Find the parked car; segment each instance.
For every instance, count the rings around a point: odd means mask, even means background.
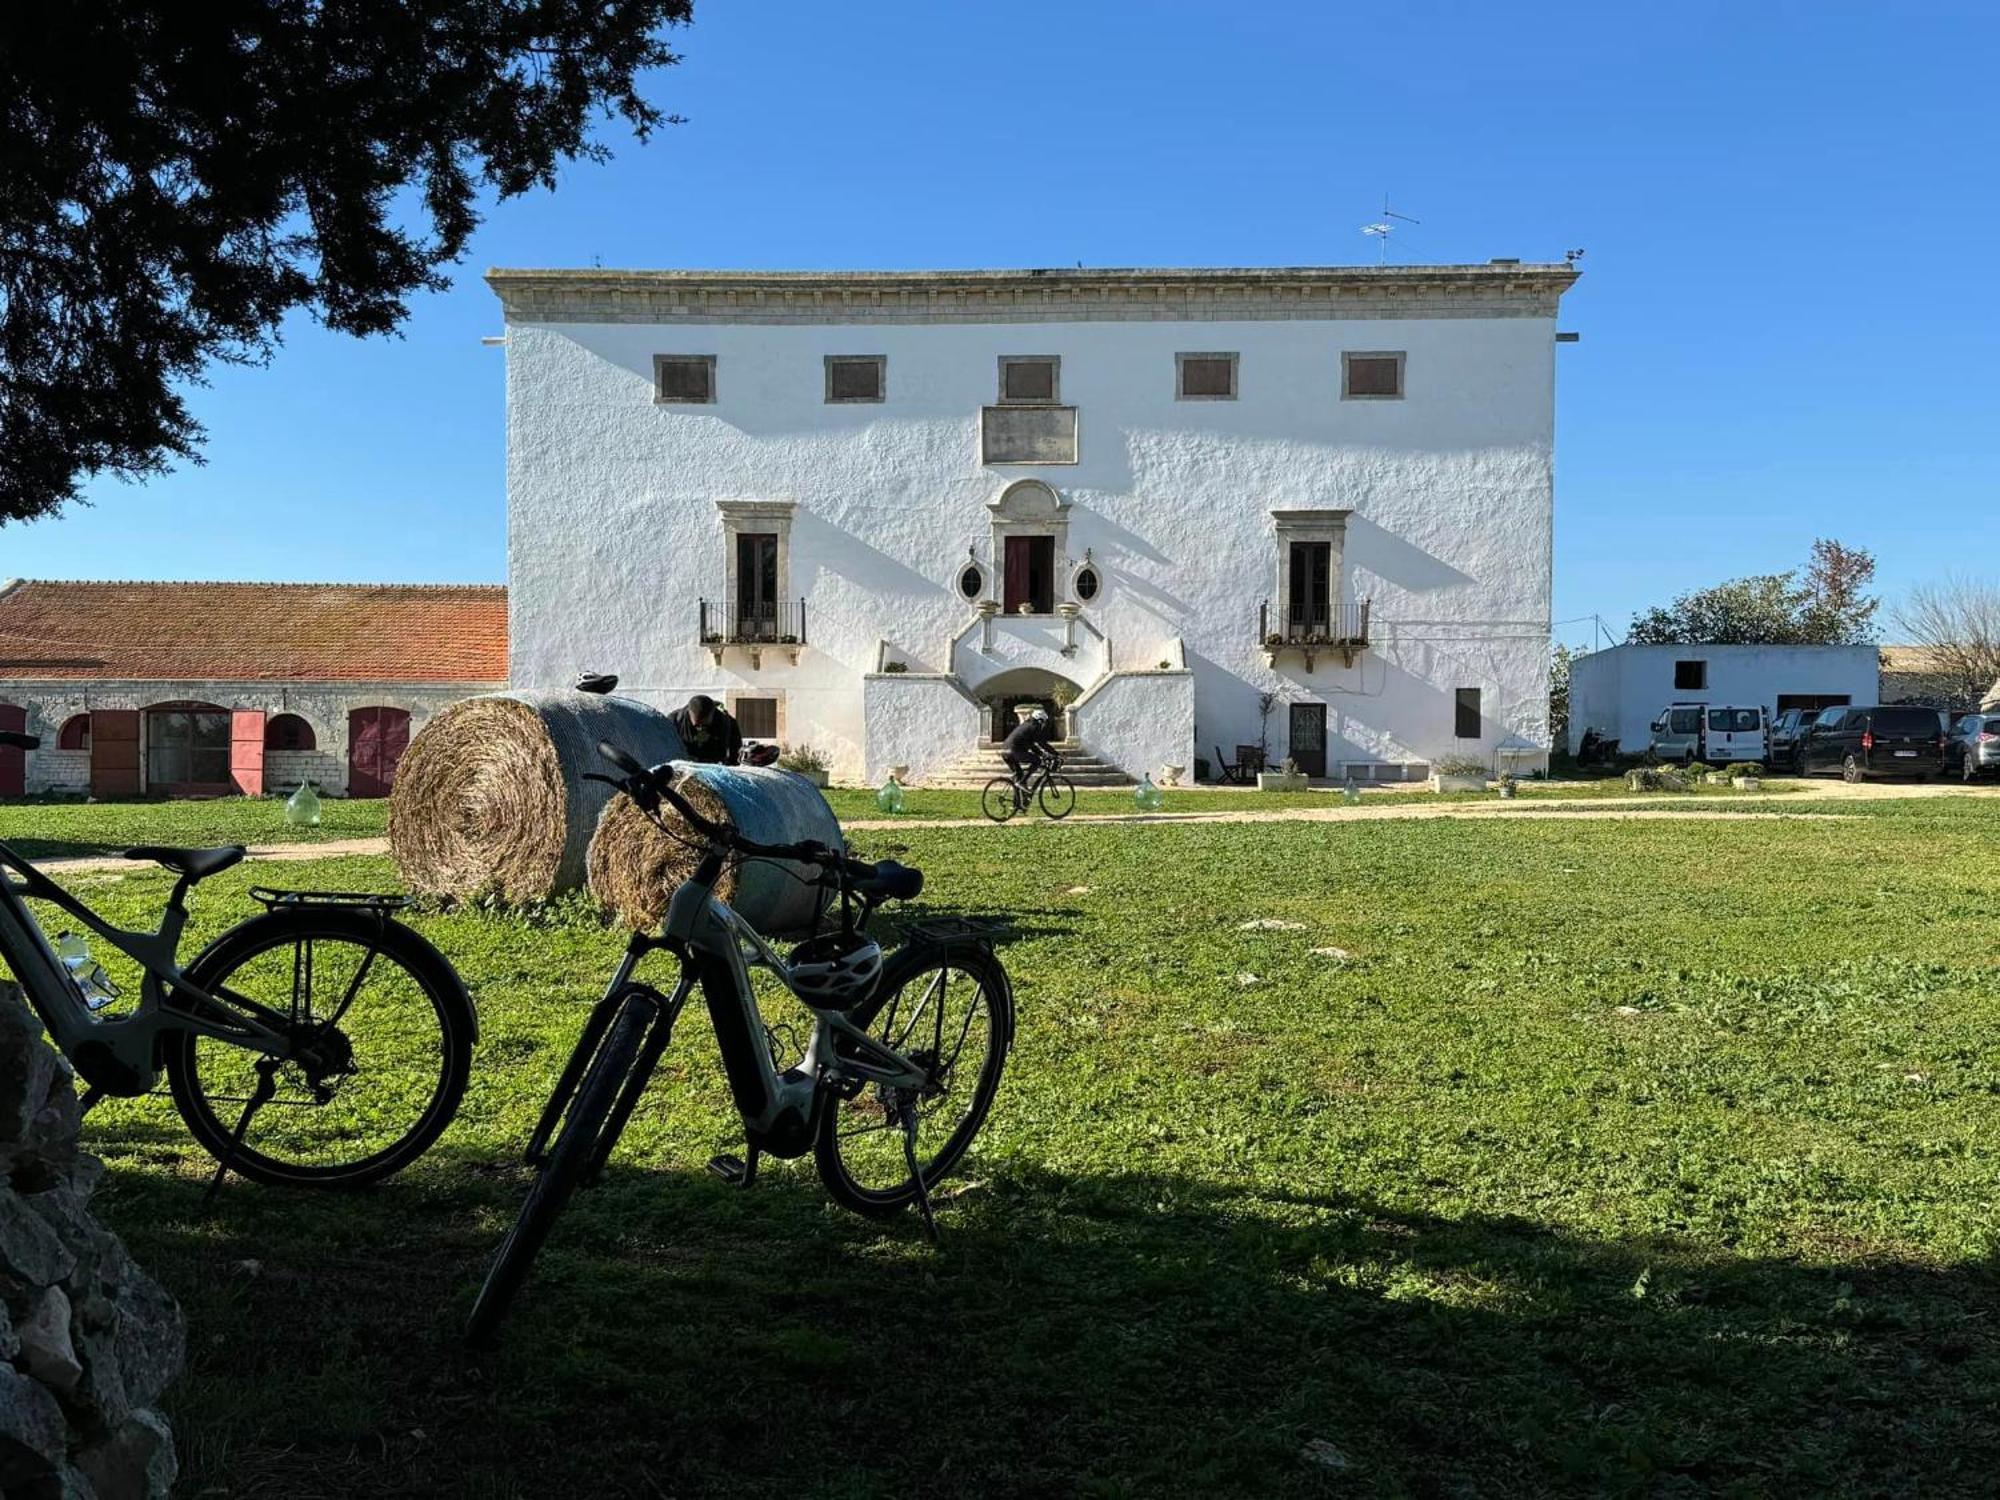
[[[1852,783],[1888,774],[1926,778],[1942,770],[1944,738],[1935,709],[1910,706],[1852,706],[1822,710],[1805,739],[1801,772],[1805,775],[1835,773]]]
[[[1965,781],[1973,781],[1982,776],[2000,773],[2000,712],[1969,713],[1956,720],[1944,744],[1944,770],[1948,774],[1955,769]]]
[[[1734,762],[1768,762],[1765,712],[1761,708],[1680,703],[1667,706],[1650,726],[1652,735],[1647,752],[1656,761],[1685,763],[1697,760],[1711,764]]]
[[[1820,710],[1795,708],[1782,711],[1771,723],[1769,733],[1770,756],[1767,764],[1773,769],[1785,769],[1796,771],[1807,731]]]

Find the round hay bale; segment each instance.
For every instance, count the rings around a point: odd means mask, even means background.
[[[494,694],[466,699],[439,712],[414,739],[400,763],[391,796],[389,827],[390,850],[406,888],[417,894],[461,899],[492,892],[513,903],[535,902],[578,887],[584,882],[586,852],[599,815],[614,793],[610,787],[582,779],[585,772],[609,772],[595,747],[607,739],[648,765],[686,755],[678,735],[665,714],[630,699],[561,691]]]
[[[664,833],[623,796],[613,798],[601,814],[588,854],[589,890],[634,929],[657,928],[673,891],[695,872],[701,842],[674,808],[662,807],[661,815],[667,826],[691,841],[684,845]],[[683,762],[675,764],[675,788],[705,816],[733,827],[744,836],[762,843],[784,843],[812,839],[832,847],[845,847],[838,820],[819,790],[803,777],[783,770]],[[808,866],[757,860],[727,869],[716,886],[717,895],[762,933],[781,934],[807,931],[817,922],[826,894],[801,882],[820,873]]]

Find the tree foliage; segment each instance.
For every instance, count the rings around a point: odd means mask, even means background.
[[[1635,616],[1627,640],[1639,644],[1858,644],[1872,639],[1879,599],[1866,593],[1876,566],[1867,550],[1847,547],[1832,539],[1818,539],[1807,567],[1774,574],[1749,576],[1678,596],[1669,607],[1656,607]]]
[[[1941,582],[1917,586],[1892,612],[1892,620],[1906,640],[1924,651],[1919,675],[1925,680],[1925,694],[1942,706],[1962,709],[1981,705],[2000,684],[2000,584],[1956,575]]]
[[[504,198],[553,183],[562,162],[607,154],[591,133],[599,118],[620,116],[641,139],[670,119],[639,95],[640,74],[676,61],[661,32],[690,18],[688,0],[128,0],[123,3],[0,5],[0,523],[55,512],[94,474],[144,475],[197,455],[202,434],[181,393],[213,361],[267,360],[287,312],[308,308],[329,327],[362,336],[395,329],[413,292],[443,286],[440,268],[463,254],[482,188]]]

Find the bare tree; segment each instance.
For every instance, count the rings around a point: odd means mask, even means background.
[[[1951,700],[1949,707],[1979,706],[2000,684],[2000,583],[1952,574],[1942,581],[1916,586],[1891,614],[1898,631],[1912,644],[1924,649],[1927,659],[1924,674],[1935,679],[1940,692]]]

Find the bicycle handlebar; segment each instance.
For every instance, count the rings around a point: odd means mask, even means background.
[[[758,843],[703,815],[655,768],[649,769],[609,741],[601,741],[598,748],[603,757],[623,773],[623,778],[590,777],[613,784],[648,811],[654,811],[662,800],[670,804],[706,841],[756,858],[772,858],[822,866],[855,880],[874,874],[876,867],[847,857],[844,852],[812,840],[776,845]]]

